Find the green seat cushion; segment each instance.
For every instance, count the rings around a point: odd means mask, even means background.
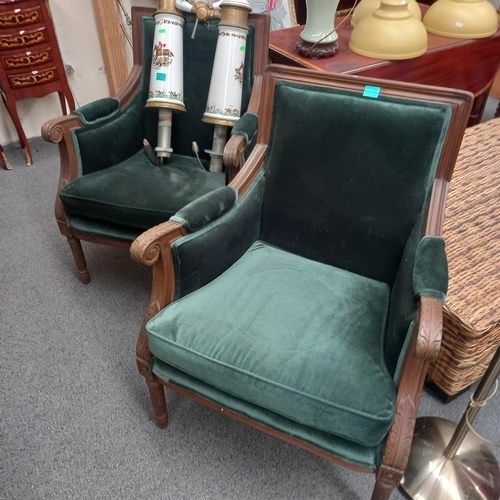
[[[201,168],[194,158],[174,154],[165,165],[159,166],[152,165],[141,150],[130,158],[112,167],[77,178],[60,191],[60,197],[69,215],[75,215],[144,230],[166,221],[179,210],[192,201],[207,193],[225,185],[225,174],[213,173]]]
[[[286,435],[299,440],[351,464],[371,469],[377,469],[380,465],[385,445],[385,440],[377,446],[364,446],[328,433],[302,425],[292,420],[219,390],[153,357],[152,368],[153,372],[163,380],[192,394],[199,396],[224,408]]]
[[[311,428],[330,433],[365,446],[375,446],[383,440],[393,421],[396,395],[396,387],[386,368],[383,356],[383,342],[390,290],[387,284],[297,256],[258,241],[228,270],[209,284],[173,303],[147,323],[149,347],[155,357],[218,389]]]

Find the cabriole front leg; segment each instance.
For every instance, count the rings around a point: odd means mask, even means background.
[[[76,238],[71,236],[67,236],[67,240],[77,267],[78,274],[80,279],[83,284],[88,284],[90,281],[90,275],[88,270],[86,261],[81,244],[80,240]]]

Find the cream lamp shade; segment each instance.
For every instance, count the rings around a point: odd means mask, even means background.
[[[351,20],[351,26],[355,27],[358,22],[363,18],[373,13],[380,5],[380,0],[361,0],[359,4],[355,8],[352,15]],[[416,0],[408,0],[408,7],[413,16],[419,20],[423,19],[422,18],[422,13],[420,8]]]
[[[415,58],[425,53],[427,49],[427,33],[422,22],[414,17],[408,7],[407,0],[381,0],[380,7],[371,14],[361,19],[353,29],[349,43],[349,48],[354,52],[364,56],[378,59],[399,60]]]
[[[496,33],[498,26],[498,18],[494,6],[486,0],[439,0],[428,9],[424,16],[423,22],[428,32],[434,34],[446,37],[457,38],[481,38],[488,37]]]

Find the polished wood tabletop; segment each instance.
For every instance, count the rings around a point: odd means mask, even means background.
[[[398,61],[379,60],[358,55],[347,47],[353,29],[350,24],[350,15],[336,20],[340,49],[334,57],[314,60],[301,56],[295,47],[304,26],[299,26],[272,32],[270,36],[270,58],[273,63],[277,63],[309,68],[332,73],[355,74],[379,78],[460,89],[472,92],[476,97],[469,125],[474,125],[480,120],[489,91],[500,63],[500,29],[491,37],[479,39],[457,39],[428,34],[428,48],[425,54],[413,59]],[[421,5],[423,13],[429,6]]]

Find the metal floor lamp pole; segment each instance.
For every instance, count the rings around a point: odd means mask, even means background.
[[[498,500],[500,496],[500,472],[498,464],[487,443],[469,431],[468,421],[471,425],[480,410],[480,403],[487,399],[496,380],[500,373],[500,346],[499,346],[459,424],[444,419],[433,417],[426,417],[417,419],[409,461],[401,487],[412,499],[427,500]]]

